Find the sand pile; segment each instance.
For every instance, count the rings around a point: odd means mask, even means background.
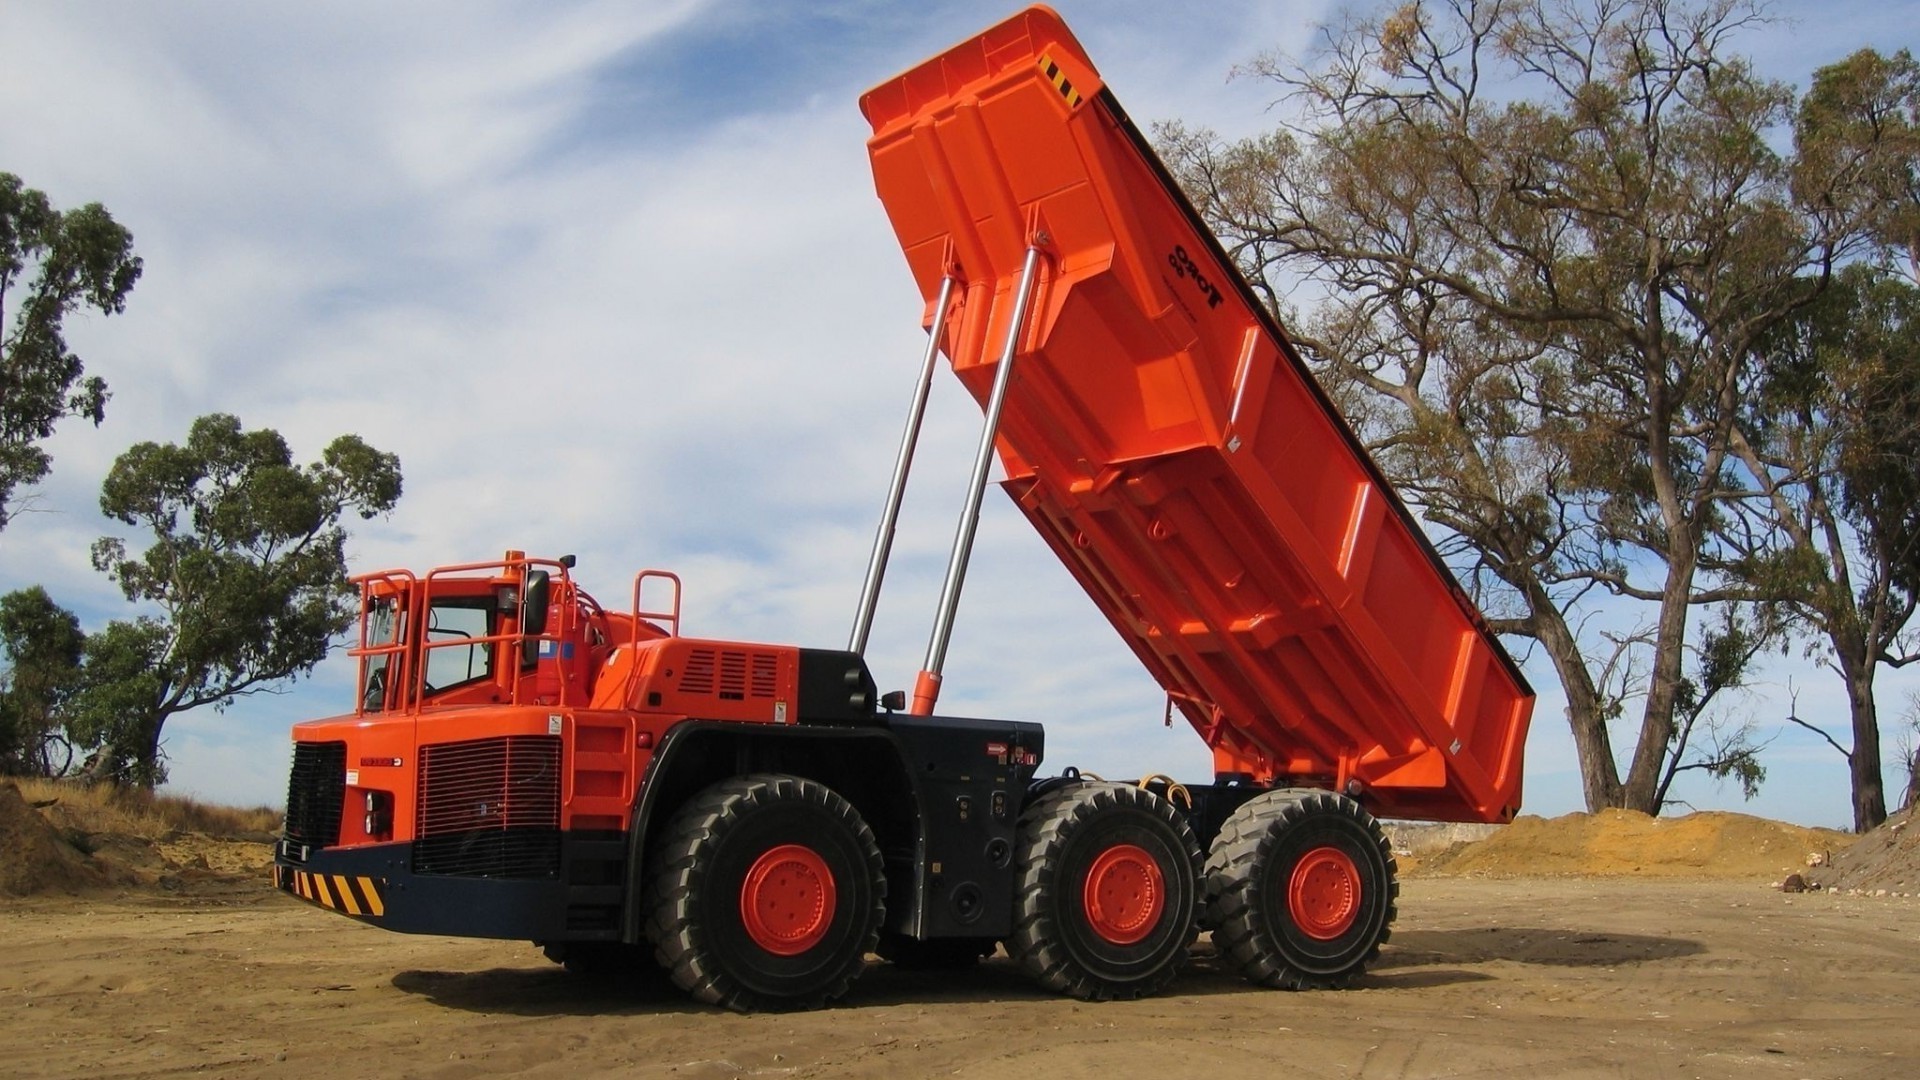
[[[264,881],[272,850],[266,838],[235,839],[177,830],[156,838],[116,830],[94,831],[83,826],[84,819],[58,800],[48,799],[44,807],[28,802],[14,783],[0,783],[0,897],[18,897],[46,893],[79,893],[102,889],[151,888],[168,891]]]
[[[1915,810],[1909,809],[1893,816],[1876,829],[1860,837],[1845,850],[1835,852],[1828,865],[1800,871],[1806,880],[1828,890],[1885,890],[1903,893],[1920,890],[1920,827],[1914,827]]]
[[[1628,811],[1610,810],[1595,814],[1571,814],[1552,819],[1524,816],[1483,841],[1456,845],[1418,862],[1415,872],[1451,876],[1519,877],[1534,876],[1631,876],[1779,880],[1789,872],[1802,871],[1811,852],[1838,853],[1855,839],[1851,834],[1802,827],[1734,813],[1700,812],[1677,818],[1652,818]]]
[[[109,884],[112,877],[108,870],[72,844],[21,795],[16,785],[0,782],[0,895],[21,896],[50,891],[72,892]]]

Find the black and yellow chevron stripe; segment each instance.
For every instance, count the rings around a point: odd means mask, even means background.
[[[1037,61],[1042,71],[1066,100],[1070,108],[1077,107],[1081,101],[1081,96],[1049,54],[1043,53]]]
[[[356,916],[381,917],[385,912],[384,892],[385,882],[371,877],[312,873],[301,870],[275,867],[276,886],[329,909]]]

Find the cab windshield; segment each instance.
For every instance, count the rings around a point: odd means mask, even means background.
[[[418,657],[426,668],[422,693],[429,694],[482,681],[493,675],[495,644],[486,640],[493,633],[494,601],[490,595],[436,596],[427,612],[424,657]],[[396,646],[408,644],[411,654],[423,643],[407,641],[407,609],[391,597],[370,600],[365,615],[364,644],[370,654],[364,657],[363,680],[360,688],[363,711],[382,712],[393,704],[389,692],[401,669],[396,660],[403,650]]]
[[[372,602],[366,614],[364,640],[367,647],[391,646],[399,642],[403,622],[398,605],[391,599],[377,599]],[[387,651],[365,657],[364,675],[361,689],[363,708],[367,711],[379,711],[385,708],[387,687],[391,679],[391,671],[397,651]]]

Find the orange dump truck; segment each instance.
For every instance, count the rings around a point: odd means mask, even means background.
[[[1261,986],[1342,986],[1375,957],[1395,915],[1396,871],[1376,816],[1501,823],[1516,814],[1532,691],[1288,342],[1222,253],[1057,15],[1036,6],[865,94],[875,184],[923,294],[929,339],[848,648],[821,650],[683,636],[677,577],[642,571],[625,610],[608,611],[576,586],[571,561],[527,558],[361,577],[360,701],[354,714],[299,725],[275,884],[307,901],[391,930],[532,940],[570,968],[659,963],[697,1000],[742,1009],[817,1006],[844,994],[874,951],[898,964],[959,968],[1001,949],[1044,987],[1087,999],[1138,996],[1164,987],[1204,928],[1227,963]],[[1044,731],[1038,722],[936,716],[942,669],[987,477],[997,456],[1008,492],[1214,753],[1210,782],[1039,777]],[[912,692],[880,693],[863,657],[928,389],[943,354],[986,415],[927,655]]]

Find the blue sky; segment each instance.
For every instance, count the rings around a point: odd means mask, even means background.
[[[348,430],[402,457],[408,491],[392,518],[357,527],[350,551],[356,570],[488,559],[511,547],[580,557],[580,576],[606,603],[623,605],[634,570],[672,567],[686,579],[688,633],[838,647],[846,633],[921,344],[919,301],[867,176],[859,92],[1011,12],[1013,4],[838,2],[123,4],[9,0],[0,19],[0,164],[65,207],[97,199],[133,230],[147,269],[123,316],[72,323],[70,340],[115,393],[104,426],[66,425],[50,443],[56,472],[0,538],[0,590],[41,582],[93,627],[128,610],[85,553],[110,526],[95,510],[99,480],[116,455],[139,439],[180,440],[194,416],[221,410],[281,431],[304,458]],[[1205,778],[1209,758],[1188,728],[1161,728],[1161,694],[1004,497],[991,493],[948,666],[943,711],[1046,720],[1050,767]],[[1265,47],[1301,52],[1328,4],[1059,2],[1058,7],[1137,122],[1176,118],[1239,135],[1265,126],[1268,92],[1227,72]],[[909,687],[924,647],[979,411],[941,378],[869,658],[882,687]],[[350,666],[339,657],[287,692],[173,719],[166,744],[174,788],[222,801],[279,802],[290,722],[351,707]],[[1920,3],[1780,3],[1781,23],[1743,43],[1765,70],[1795,82],[1857,47],[1914,47]],[[1849,821],[1843,762],[1810,734],[1778,730],[1759,801],[1707,784],[1682,785],[1689,802],[1835,826]],[[1579,782],[1550,668],[1528,664],[1542,695],[1529,748],[1526,810],[1552,815],[1580,808]],[[1799,656],[1775,660],[1738,708],[1775,729],[1792,681],[1801,714],[1845,726],[1837,681]],[[1920,678],[1882,678],[1890,749],[1897,715]]]

